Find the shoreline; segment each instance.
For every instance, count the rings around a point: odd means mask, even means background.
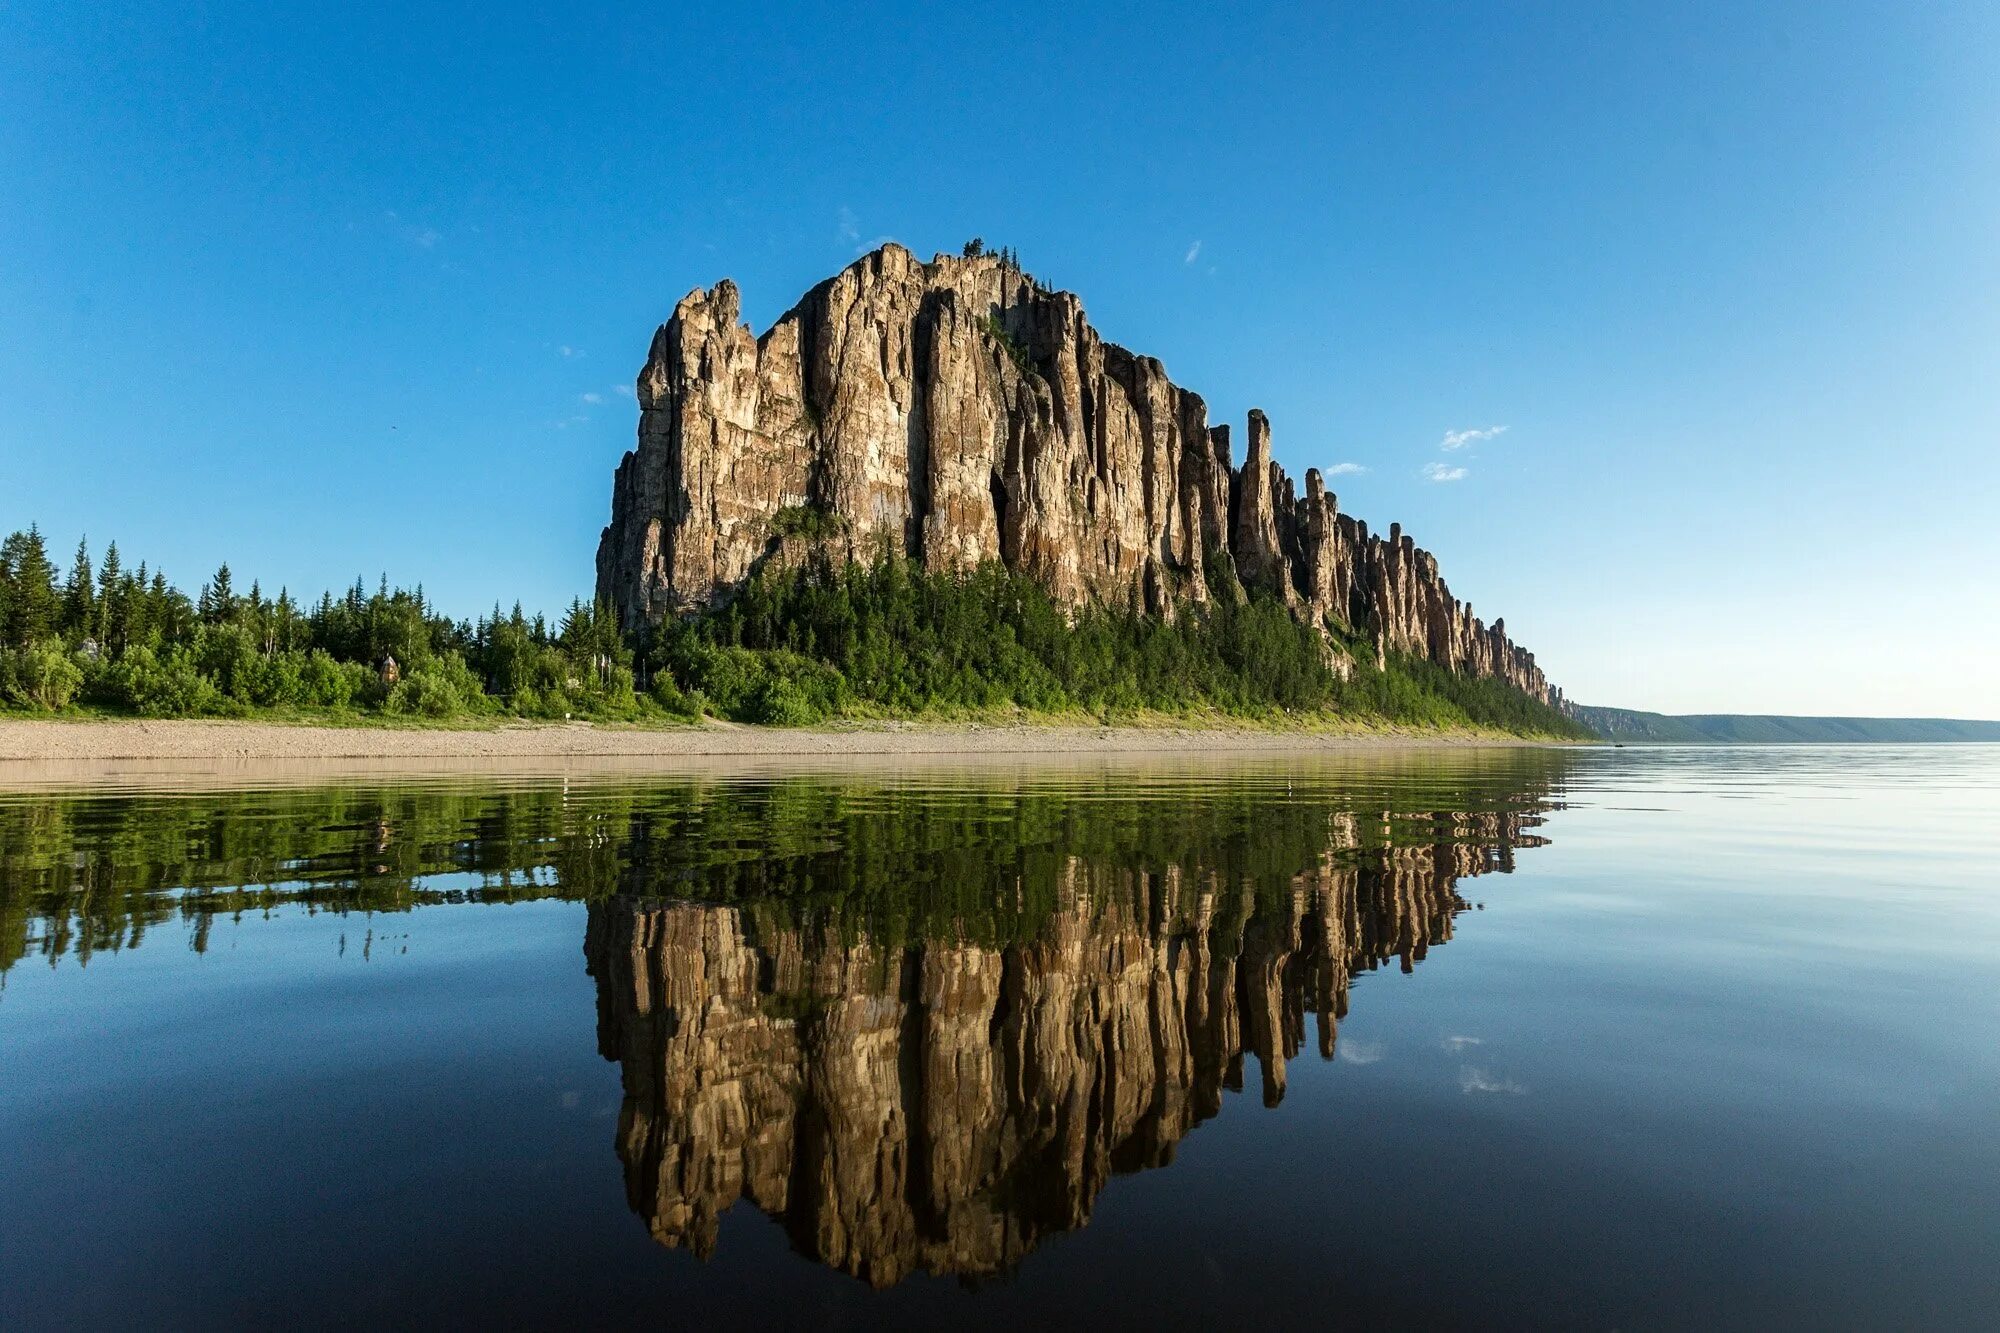
[[[1526,747],[1567,743],[1473,732],[1288,730],[1248,726],[897,722],[791,729],[714,723],[657,729],[566,723],[518,723],[480,729],[355,727],[241,720],[41,719],[0,718],[0,782],[25,765],[177,760],[635,759],[712,761],[717,759],[926,757],[932,759],[994,755],[1293,753],[1372,752],[1426,748]]]

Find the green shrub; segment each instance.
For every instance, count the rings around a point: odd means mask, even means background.
[[[202,626],[196,634],[192,649],[195,669],[210,681],[223,697],[246,703],[256,702],[264,670],[264,663],[257,643],[248,630],[236,625]]]
[[[794,681],[776,675],[767,675],[757,688],[749,704],[747,720],[768,725],[793,727],[810,725],[823,720],[826,714],[813,705]]]
[[[828,663],[786,650],[761,651],[709,642],[689,634],[678,641],[673,661],[676,674],[713,706],[718,713],[736,721],[801,725],[817,722],[845,710],[851,693],[841,672]]]
[[[113,701],[145,716],[184,717],[216,712],[223,698],[213,683],[199,673],[190,655],[184,649],[170,649],[163,658],[149,648],[141,646],[126,650],[105,677]]]
[[[782,506],[773,516],[770,522],[771,533],[781,537],[796,536],[814,540],[832,537],[846,530],[846,518],[835,511],[816,505]]]
[[[41,640],[24,648],[0,654],[7,661],[0,669],[0,687],[8,701],[43,711],[59,711],[75,701],[84,684],[84,669],[67,654],[59,640]]]
[[[373,674],[359,663],[338,662],[325,650],[317,648],[306,654],[300,668],[301,702],[314,706],[329,708],[345,708],[366,692]]]
[[[634,674],[631,668],[620,664],[613,664],[600,682],[591,699],[591,711],[601,715],[626,716],[635,711],[638,705]]]
[[[292,652],[280,652],[261,658],[250,682],[251,702],[264,707],[296,706],[307,702],[303,674],[306,655]]]
[[[448,672],[435,665],[411,669],[389,692],[384,703],[385,710],[394,714],[435,718],[451,717],[465,710],[466,701],[456,688]]]
[[[763,665],[759,654],[745,649],[700,642],[691,643],[683,661],[677,664],[678,672],[692,688],[700,690],[720,714],[732,718],[746,718],[754,696],[763,679]]]
[[[424,665],[422,670],[445,685],[459,701],[462,708],[478,712],[486,706],[487,698],[481,681],[458,652],[452,651],[443,654]]]
[[[697,721],[701,715],[698,692],[693,694],[681,689],[670,671],[657,671],[648,687],[648,697],[663,711],[671,716]]]
[[[1031,376],[1036,374],[1032,358],[1026,346],[1013,335],[996,315],[989,314],[981,321],[981,327],[1008,356],[1022,376]]]

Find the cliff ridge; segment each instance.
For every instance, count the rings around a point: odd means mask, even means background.
[[[1393,524],[1385,537],[1344,513],[1315,468],[1299,488],[1271,456],[1271,425],[1261,410],[1248,413],[1246,459],[1235,467],[1229,426],[1211,423],[1202,397],[1171,382],[1160,362],[1102,339],[1073,293],[1047,289],[1003,254],[937,255],[928,263],[889,243],[816,286],[759,338],[740,319],[740,294],[732,281],[688,293],[656,335],[638,382],[638,445],[622,459],[597,557],[597,594],[631,628],[715,605],[769,561],[796,549],[801,533],[850,561],[902,555],[935,572],[994,561],[1032,577],[1067,606],[1098,600],[1166,616],[1248,588],[1278,598],[1300,617],[1473,677],[1499,678],[1547,704],[1561,701],[1532,656],[1450,594],[1433,557]]]

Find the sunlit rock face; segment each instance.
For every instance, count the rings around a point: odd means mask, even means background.
[[[900,553],[936,570],[994,561],[1031,575],[1068,605],[1097,600],[1166,614],[1243,586],[1270,591],[1303,617],[1372,636],[1383,650],[1413,654],[1468,675],[1498,677],[1549,703],[1558,698],[1532,656],[1450,594],[1431,556],[1393,526],[1386,540],[1342,513],[1317,470],[1307,471],[1303,495],[1272,457],[1271,426],[1261,411],[1249,413],[1245,462],[1233,464],[1228,427],[1210,425],[1204,400],[1169,380],[1161,363],[1102,340],[1074,294],[1049,290],[999,256],[918,258],[890,243],[814,288],[759,339],[740,320],[740,293],[731,281],[687,294],[657,333],[638,383],[638,446],[621,461],[597,558],[597,592],[632,626],[711,604],[769,560],[795,561],[806,544],[851,560]]]
[[[1406,971],[1452,933],[1463,878],[1510,866],[1514,848],[1537,844],[1521,814],[1427,816],[1441,832],[1426,845],[1360,847],[1354,814],[1330,812],[1316,864],[1278,878],[1184,861],[1146,872],[1073,856],[1019,873],[1022,896],[1034,898],[1038,874],[1053,878],[1053,909],[1014,940],[978,941],[941,932],[888,945],[838,920],[799,921],[776,909],[620,896],[590,906],[586,956],[598,988],[600,1050],[621,1065],[625,1094],[617,1137],[631,1206],[662,1244],[710,1253],[723,1212],[742,1199],[780,1219],[800,1251],[879,1286],[918,1271],[974,1277],[1006,1271],[1048,1234],[1083,1226],[1110,1175],[1169,1163],[1179,1141],[1245,1083],[1244,1055],[1256,1056],[1262,1101],[1273,1106],[1285,1095],[1286,1066],[1308,1042],[1331,1058],[1354,974],[1394,960]]]

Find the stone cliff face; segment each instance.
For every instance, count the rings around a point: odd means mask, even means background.
[[[1096,598],[1168,615],[1240,585],[1268,591],[1318,625],[1329,622],[1468,675],[1499,677],[1550,703],[1557,698],[1532,656],[1450,594],[1432,558],[1394,525],[1385,539],[1341,512],[1317,470],[1307,471],[1303,495],[1272,458],[1270,426],[1262,412],[1249,413],[1247,458],[1234,468],[1228,426],[1210,426],[1203,399],[1169,381],[1161,363],[1102,340],[1072,293],[1048,291],[998,256],[918,258],[891,243],[818,286],[759,339],[742,323],[734,283],[688,294],[656,336],[636,388],[641,412],[637,448],[622,460],[597,558],[598,593],[631,626],[709,605],[785,548],[788,530],[834,531],[838,553],[853,560],[897,552],[936,570],[996,560],[1033,576],[1070,605]]]
[[[1277,1105],[1313,1018],[1318,1053],[1332,1056],[1354,973],[1396,959],[1406,971],[1452,933],[1460,878],[1510,866],[1532,815],[1439,815],[1453,830],[1449,842],[1357,851],[1354,815],[1332,813],[1319,864],[1261,892],[1218,869],[1178,862],[1151,873],[1070,857],[1056,869],[1055,911],[1025,942],[997,946],[944,937],[891,946],[830,924],[771,923],[752,909],[624,896],[590,905],[586,955],[598,986],[600,1050],[621,1065],[625,1096],[617,1137],[631,1205],[662,1244],[710,1253],[723,1212],[742,1198],[781,1220],[802,1252],[880,1286],[919,1270],[972,1277],[1006,1271],[1047,1235],[1085,1225],[1109,1176],[1169,1163],[1178,1142],[1244,1084],[1244,1054],[1257,1057],[1264,1103]]]

